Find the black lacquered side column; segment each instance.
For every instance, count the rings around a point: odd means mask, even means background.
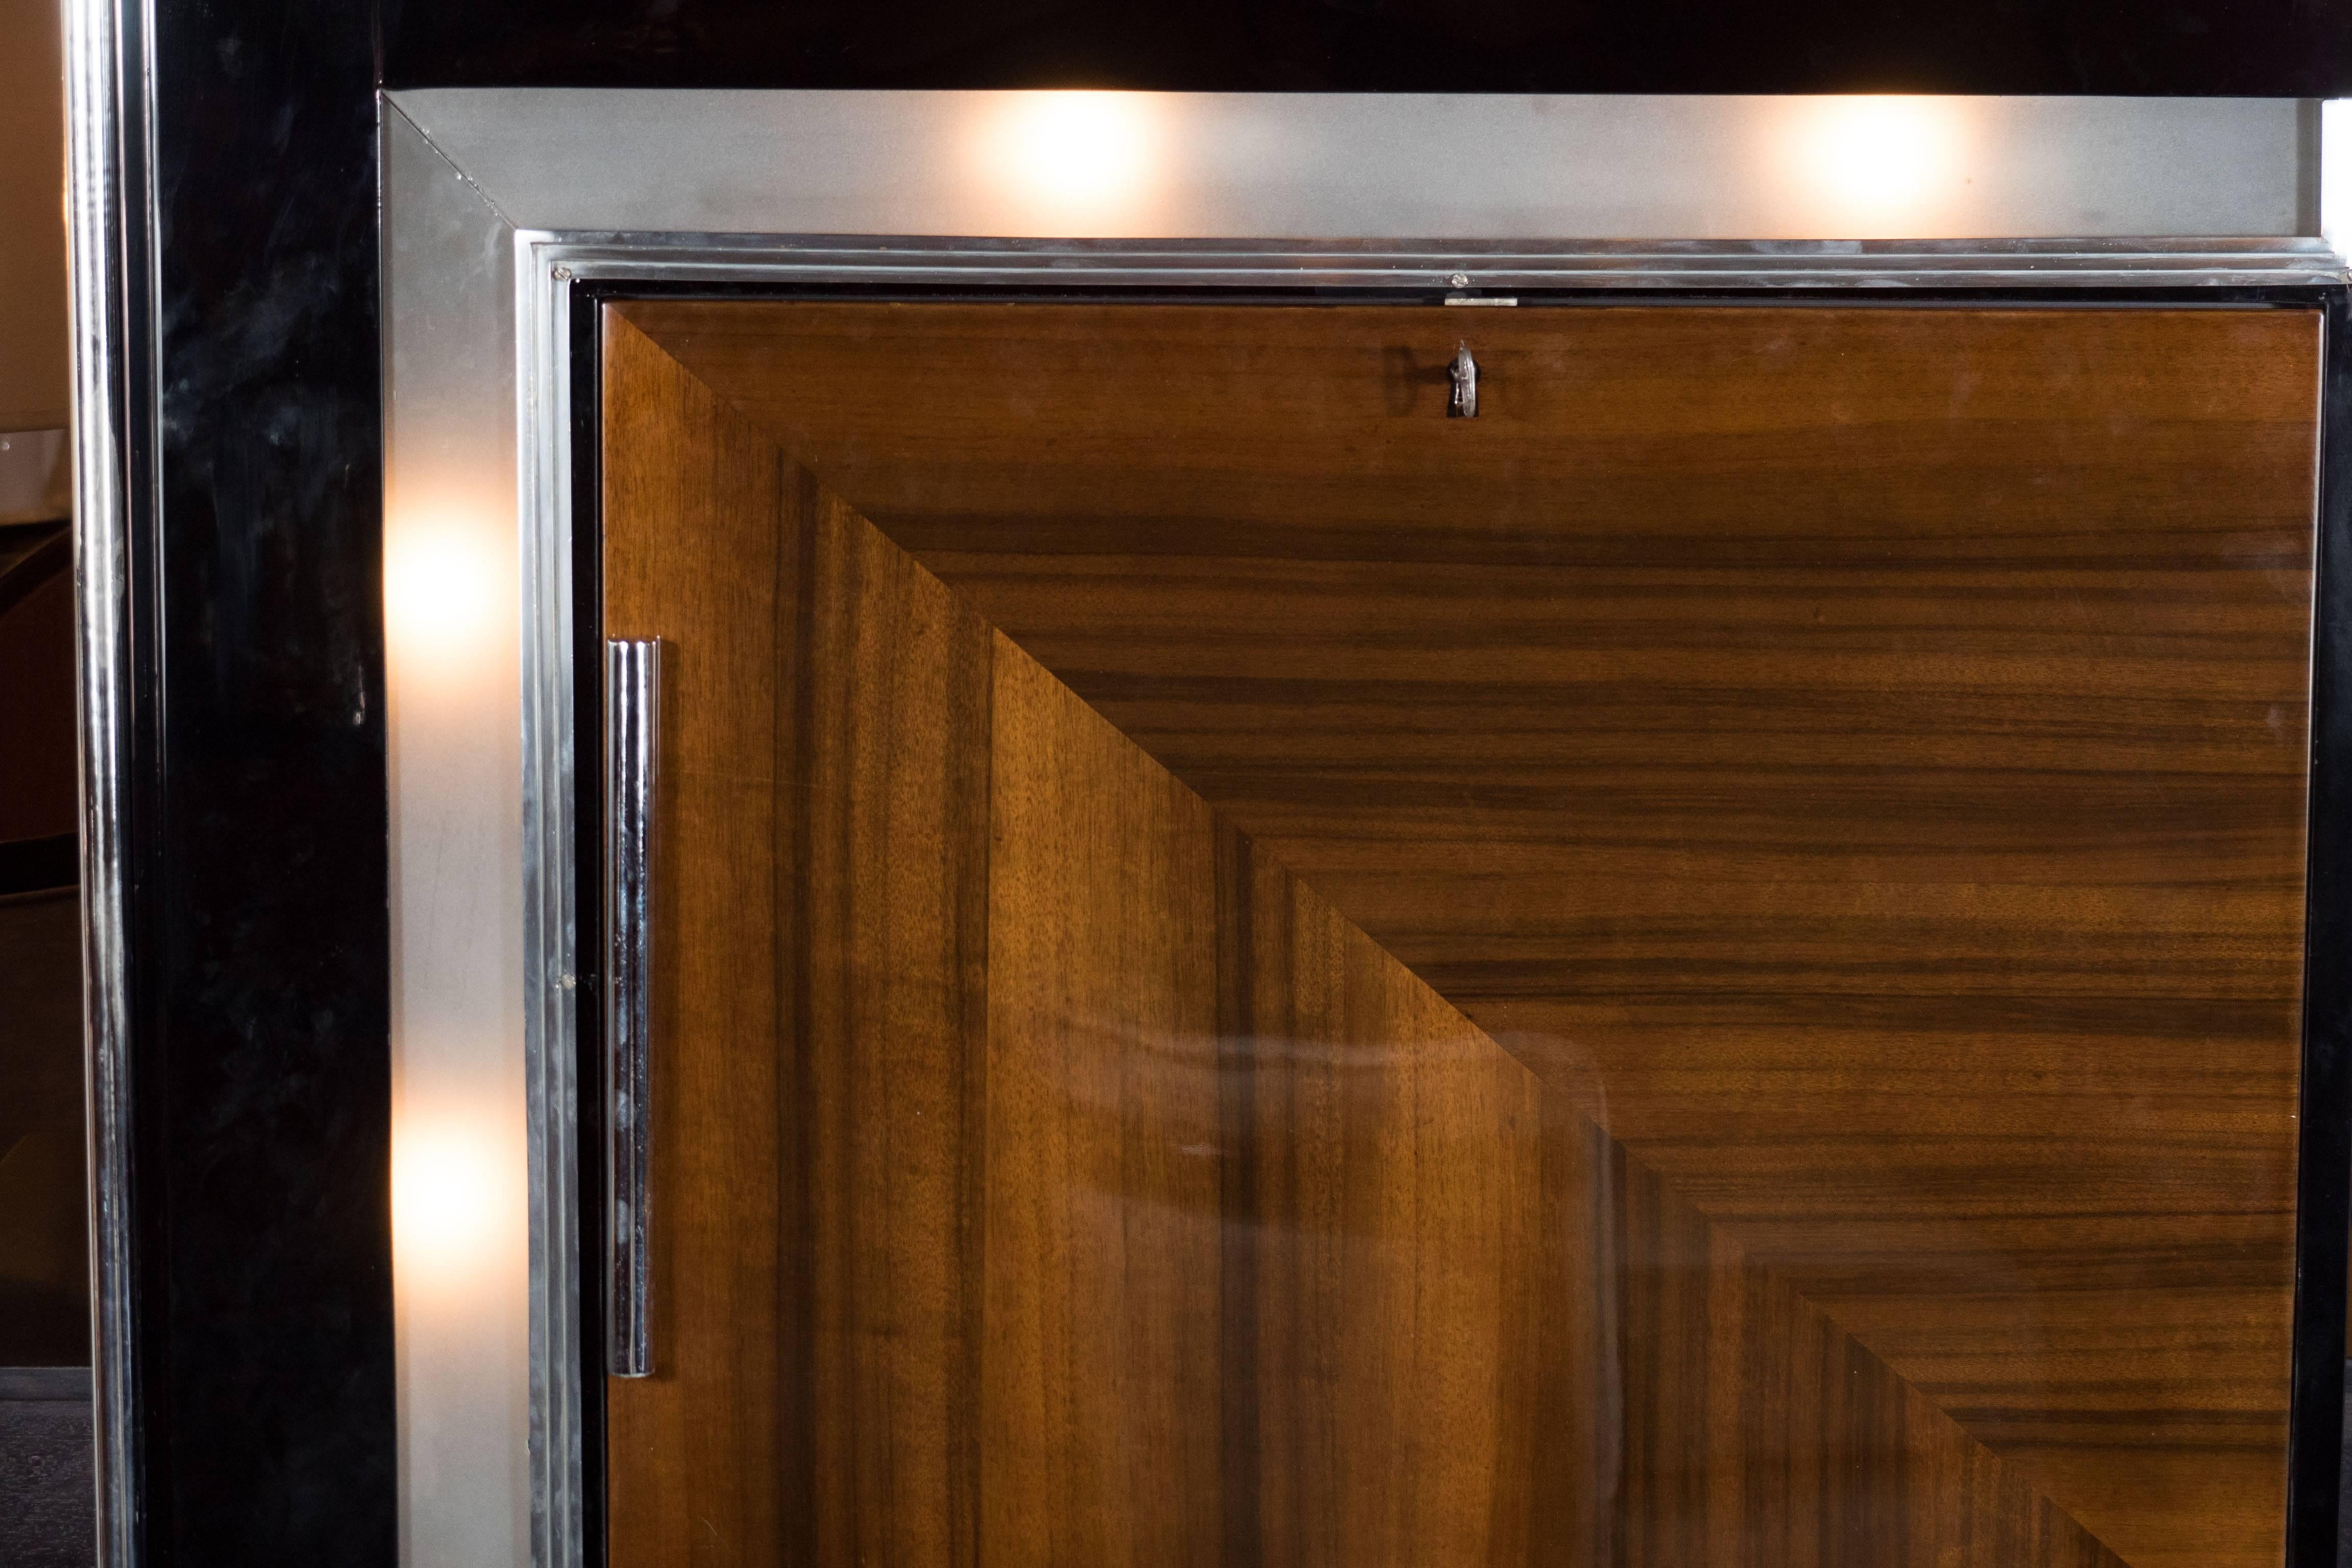
[[[389,1178],[388,986],[373,21],[367,7],[166,0],[117,15],[110,216],[77,217],[85,289],[93,238],[110,225],[116,297],[82,315],[84,419],[104,386],[107,430],[83,455],[110,447],[112,506],[85,509],[84,562],[114,561],[118,625],[91,634],[123,662],[107,830],[120,873],[120,952],[93,970],[120,1000],[118,1065],[97,1098],[129,1139],[110,1276],[131,1331],[115,1347],[132,1427],[110,1461],[111,1557],[151,1564],[391,1564],[396,1552]],[[89,135],[96,93],[79,88],[77,135]]]

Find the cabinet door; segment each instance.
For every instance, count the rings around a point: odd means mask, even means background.
[[[656,300],[606,307],[603,341],[602,616],[610,636],[665,639],[653,1072],[653,1375],[608,1387],[611,1563],[850,1568],[1450,1568],[1450,1564],[2273,1568],[2282,1555],[2292,1309],[2318,318],[2297,310],[963,303]],[[1448,417],[1463,353],[1478,370],[1476,416]]]

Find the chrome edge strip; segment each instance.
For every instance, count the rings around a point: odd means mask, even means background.
[[[659,641],[613,639],[605,644],[605,963],[604,983],[606,1131],[606,1342],[608,1372],[618,1378],[651,1375],[650,1068],[658,799],[661,648]]]
[[[520,627],[524,868],[525,1061],[530,1194],[530,1548],[534,1568],[581,1568],[585,1560],[584,1399],[580,1293],[584,1278],[580,1207],[576,858],[572,464],[568,279],[533,269],[537,235],[511,233],[516,336],[513,415],[519,421],[518,523],[524,596]]]
[[[2352,279],[2346,258],[2322,239],[2042,241],[1595,242],[1561,245],[1424,242],[1064,241],[975,238],[541,233],[535,237],[543,262],[582,279],[661,281],[961,284],[988,287],[1494,289],[2035,289],[2130,286],[2179,288],[2342,284]]]
[[[73,466],[78,729],[79,737],[87,1134],[89,1156],[97,1560],[103,1568],[132,1568],[140,1544],[134,1442],[137,1408],[130,1205],[131,1109],[126,1058],[131,1030],[126,958],[125,790],[134,736],[128,561],[132,399],[146,398],[148,427],[155,427],[152,323],[156,319],[148,46],[152,20],[144,5],[69,0],[66,9],[68,231],[76,437]]]

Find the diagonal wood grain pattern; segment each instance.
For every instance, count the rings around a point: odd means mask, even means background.
[[[662,1294],[678,1371],[614,1393],[614,1561],[1428,1562],[2250,1563],[2276,1560],[2283,1505],[2315,321],[2292,311],[1674,310],[1481,311],[1482,419],[1438,419],[1454,318],[1410,310],[677,304],[613,311],[605,348],[608,627],[677,638],[677,921],[694,935],[663,1093],[662,1190],[688,1194]]]

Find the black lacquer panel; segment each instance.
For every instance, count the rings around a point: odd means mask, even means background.
[[[133,1010],[142,1561],[152,1564],[390,1564],[394,1559],[394,1434],[391,1342],[385,763],[379,575],[381,468],[373,24],[366,7],[260,0],[174,1],[153,13],[152,178],[158,263],[156,495],[133,514],[134,642],[142,655],[140,787],[132,826]]]
[[[1092,86],[1179,90],[1667,92],[1886,91],[2329,96],[2352,85],[2352,8],[2318,0],[2011,0],[1931,6],[1897,0],[1675,0],[1643,6],[1615,0],[1516,0],[1454,7],[1397,0],[1160,0],[1132,5],[1079,5],[1039,0],[975,6],[941,0],[789,5],[756,0],[385,0],[387,85],[598,85],[932,89]]]

